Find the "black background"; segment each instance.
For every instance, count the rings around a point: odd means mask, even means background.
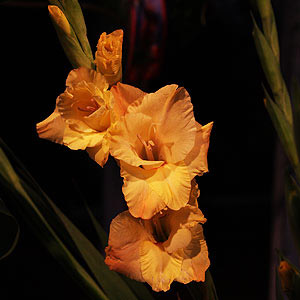
[[[200,13],[197,1],[167,0],[166,4],[167,12],[167,30],[165,54],[159,76],[146,84],[138,81],[134,85],[150,93],[171,82],[186,87],[191,96],[194,107],[196,120],[202,124],[214,121],[208,158],[210,172],[197,180],[201,191],[199,205],[208,220],[204,227],[211,260],[211,270],[220,299],[268,299],[270,248],[272,183],[274,175],[274,159],[276,136],[268,115],[264,107],[261,83],[264,79],[252,38],[252,27],[249,1],[227,0],[209,2],[206,13],[206,25],[200,22]],[[1,90],[0,119],[1,137],[23,162],[42,187],[64,212],[97,244],[93,230],[82,205],[83,196],[107,230],[111,218],[125,208],[120,189],[121,183],[117,167],[111,159],[103,170],[87,157],[87,153],[80,151],[72,151],[64,147],[38,138],[35,129],[35,124],[44,119],[53,111],[56,97],[64,90],[65,79],[71,67],[59,43],[48,14],[46,1],[22,2],[3,2],[0,7],[1,53]],[[32,234],[29,228],[19,215],[21,227],[20,241],[12,254],[0,263],[0,298],[6,300],[18,299],[19,294],[32,299],[86,299],[85,295]],[[124,25],[124,62],[128,45],[127,20],[118,18],[109,6],[103,8],[98,1],[81,1],[93,53],[101,31],[109,32]],[[172,292],[156,294],[158,299],[174,296]],[[126,68],[123,80],[126,84]]]

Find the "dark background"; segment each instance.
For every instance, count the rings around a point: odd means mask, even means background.
[[[208,158],[210,172],[198,179],[200,190],[199,206],[208,220],[204,227],[211,260],[211,270],[220,300],[249,299],[267,299],[269,294],[270,271],[273,267],[269,260],[274,250],[271,245],[273,230],[272,224],[274,211],[273,200],[275,175],[282,170],[277,168],[280,150],[277,145],[277,139],[268,115],[264,107],[261,83],[264,79],[251,34],[250,2],[243,0],[210,0],[203,7],[200,1],[166,0],[166,12],[165,35],[159,44],[161,52],[157,73],[149,78],[139,74],[131,83],[130,67],[126,63],[130,46],[129,1],[81,1],[88,31],[88,36],[94,53],[100,33],[122,27],[125,31],[123,57],[124,76],[123,82],[132,84],[148,92],[152,92],[169,83],[175,83],[186,88],[191,95],[197,121],[202,124],[214,121]],[[48,116],[54,109],[56,97],[63,91],[67,75],[72,68],[64,54],[48,15],[47,1],[11,1],[0,4],[1,56],[2,63],[0,136],[23,162],[45,191],[57,204],[93,242],[98,243],[81,202],[84,197],[106,230],[111,219],[126,207],[121,193],[121,180],[115,162],[111,158],[103,170],[82,151],[71,151],[65,147],[37,138],[34,125]],[[0,263],[0,298],[6,300],[19,299],[19,294],[32,299],[86,299],[85,295],[32,234],[26,223],[18,216],[21,227],[20,240],[14,252]],[[282,62],[285,75],[289,79],[291,75],[291,49],[296,53],[298,48],[294,45],[290,48],[283,42],[287,40],[285,21],[296,8],[294,1],[275,1],[274,5],[283,53]],[[143,53],[137,53],[134,64],[135,70],[142,69],[141,74],[147,74]],[[159,299],[175,296],[172,292],[156,294]],[[181,286],[174,284],[175,290]]]

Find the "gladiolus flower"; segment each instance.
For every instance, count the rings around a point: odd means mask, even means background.
[[[112,85],[121,80],[122,76],[122,52],[123,34],[123,30],[119,29],[109,34],[103,33],[100,36],[97,46],[97,50],[95,56],[95,62],[97,67],[97,71],[104,75],[110,85]]]
[[[197,175],[201,175],[208,171],[207,164],[207,154],[212,123],[202,126],[194,120],[193,108],[188,92],[183,88],[177,88],[177,85],[169,85],[152,94],[144,94],[140,92],[132,93],[132,88],[126,85],[118,84],[117,91],[113,91],[115,98],[115,103],[125,103],[123,110],[124,115],[112,126],[110,138],[110,151],[113,157],[120,160],[121,175],[124,179],[123,192],[130,212],[133,216],[148,219],[161,210],[167,207],[174,210],[178,210],[187,204],[191,188],[191,180]],[[136,101],[132,102],[127,96],[135,94]]]
[[[108,89],[108,84],[105,78],[99,73],[87,68],[81,67],[70,72],[66,82],[66,90],[57,98],[55,111],[45,120],[37,124],[37,131],[40,137],[65,145],[73,150],[86,149],[92,157],[102,166],[106,163],[109,152],[109,149],[106,136],[113,120],[113,97],[111,93]]]
[[[150,220],[146,220],[135,218],[127,211],[121,213],[111,222],[108,246],[105,250],[107,255],[105,261],[110,269],[121,273],[129,277],[138,281],[146,282],[151,286],[154,291],[166,291],[170,289],[170,285],[174,280],[185,284],[194,281],[205,281],[205,272],[209,266],[209,262],[207,246],[204,238],[202,225],[206,220],[199,208],[189,204],[177,211],[166,210],[156,215]]]

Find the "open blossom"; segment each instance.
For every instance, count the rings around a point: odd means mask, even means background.
[[[127,211],[120,214],[113,220],[110,226],[110,232],[105,262],[111,269],[124,274],[129,277],[136,280],[149,283],[154,291],[167,291],[174,280],[185,284],[193,281],[205,281],[205,272],[209,266],[209,262],[207,246],[204,238],[202,225],[206,220],[199,208],[189,204],[177,211],[167,210],[154,216],[151,220],[146,220],[135,218]]]
[[[122,52],[123,34],[123,30],[119,29],[109,34],[103,33],[100,36],[97,46],[97,50],[95,56],[95,62],[97,67],[97,71],[104,75],[110,85],[111,85],[121,80],[122,74]]]
[[[178,210],[187,204],[191,188],[191,180],[196,176],[208,171],[207,164],[207,154],[212,123],[202,126],[194,120],[193,107],[189,95],[184,88],[179,88],[175,85],[168,85],[153,93],[149,94],[133,92],[132,87],[119,83],[113,92],[117,103],[122,103],[124,115],[112,126],[110,138],[110,151],[113,156],[120,161],[121,175],[124,179],[123,191],[130,213],[135,217],[149,219],[158,212],[167,207],[174,210]],[[136,99],[133,103],[128,96],[134,94]]]
[[[59,95],[56,102],[56,107],[53,113],[45,120],[37,124],[37,131],[40,137],[65,145],[74,150],[82,149],[86,149],[93,158],[102,166],[106,161],[109,153],[109,149],[107,139],[107,133],[113,120],[113,98],[112,94],[108,89],[109,86],[105,78],[99,73],[87,68],[81,67],[70,72],[66,81],[66,88],[65,92]]]

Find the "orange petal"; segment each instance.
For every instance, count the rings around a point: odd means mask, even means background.
[[[167,85],[156,92],[145,95],[141,102],[137,101],[128,107],[128,113],[141,113],[147,115],[152,119],[152,123],[157,124],[157,130],[158,140],[160,141],[159,150],[160,151],[159,160],[163,160],[167,162],[174,163],[184,160],[186,156],[194,146],[196,133],[196,126],[193,112],[193,108],[188,92],[183,88],[177,89],[178,85]]]
[[[103,76],[99,73],[91,69],[85,68],[86,67],[81,67],[71,71],[68,75],[66,82],[66,86],[68,87],[73,86],[83,81],[87,83],[92,83],[97,86],[98,89],[103,90],[107,90],[109,86],[104,76]]]
[[[186,205],[189,200],[191,185],[189,174],[186,166],[182,163],[175,165],[169,164],[165,164],[156,169],[147,170],[137,167],[131,166],[120,160],[121,171],[121,175],[124,179],[123,192],[130,212],[133,216],[148,219],[161,210],[166,207],[177,210]]]
[[[37,124],[36,125],[36,129],[38,134],[40,138],[47,139],[51,141],[56,143],[63,144],[63,140],[65,128],[66,126],[64,121],[61,116],[58,112],[56,108],[55,111],[47,118],[41,122]]]
[[[200,209],[193,206],[187,205],[176,211],[172,211],[166,214],[164,218],[164,223],[165,229],[169,234],[168,239],[162,244],[169,253],[173,253],[178,250],[184,248],[186,248],[190,244],[192,237],[193,239],[191,229],[199,223],[205,223],[206,220]]]
[[[131,103],[144,96],[146,93],[139,89],[135,87],[126,84],[118,83],[116,85],[112,86],[111,91],[113,94],[115,101],[114,109],[117,114],[117,115],[121,116],[125,114],[127,112],[127,108]]]
[[[197,200],[200,195],[200,190],[199,190],[197,182],[195,178],[191,181],[191,187],[190,198],[188,204],[190,205],[198,208],[198,202]]]
[[[212,131],[213,122],[211,122],[202,127],[199,123],[196,123],[197,129],[196,137],[194,146],[193,148],[187,156],[184,161],[188,167],[191,175],[193,177],[197,175],[201,176],[203,173],[208,172],[207,155],[208,150],[209,146],[210,137],[211,129]]]
[[[87,127],[84,123],[79,121],[74,124],[69,124],[62,118],[60,113],[56,110],[47,118],[41,122],[36,125],[37,132],[40,138],[47,139],[57,143],[62,144],[68,147],[73,150],[77,150],[79,149],[83,150],[89,147],[94,147],[98,145],[101,145],[104,134],[95,131]]]
[[[170,255],[158,244],[154,244],[149,241],[144,241],[140,247],[140,259],[141,269],[142,275],[145,281],[151,286],[154,291],[166,291],[170,289],[170,285],[174,280],[174,279],[180,275],[182,260],[181,256],[174,255]]]
[[[103,138],[102,143],[94,147],[92,147],[86,148],[87,151],[90,157],[91,158],[95,161],[102,167],[104,166],[108,159],[109,154],[109,150],[108,143],[106,138]]]
[[[148,234],[140,223],[138,219],[133,218],[128,211],[124,211],[111,221],[108,246],[105,250],[106,252],[106,257],[105,262],[109,267],[110,269],[121,273],[133,279],[140,281],[144,281],[141,273],[140,258],[140,246],[142,242],[149,239]]]
[[[182,268],[181,271],[180,276],[177,277],[176,280],[185,284],[190,282],[194,280],[195,281],[205,281],[205,273],[209,266],[210,262],[208,256],[208,251],[205,239],[204,238],[202,225],[198,224],[191,229],[192,236],[192,240],[190,244],[186,248],[182,250],[181,254],[183,258]]]
[[[139,113],[134,114],[127,114],[120,119],[110,130],[110,151],[112,156],[129,164],[136,167],[141,166],[149,166],[149,168],[156,168],[160,166],[165,162],[162,161],[155,161],[143,159],[141,156],[142,150],[144,146],[139,140],[138,135],[147,135],[149,128],[151,124],[151,118],[145,114]]]
[[[164,106],[165,113],[157,129],[159,136],[159,140],[162,141],[161,148],[161,155],[166,162],[176,163],[185,159],[186,155],[190,152],[195,142],[196,130],[196,126],[193,111],[193,107],[188,92],[183,88],[179,88]]]

